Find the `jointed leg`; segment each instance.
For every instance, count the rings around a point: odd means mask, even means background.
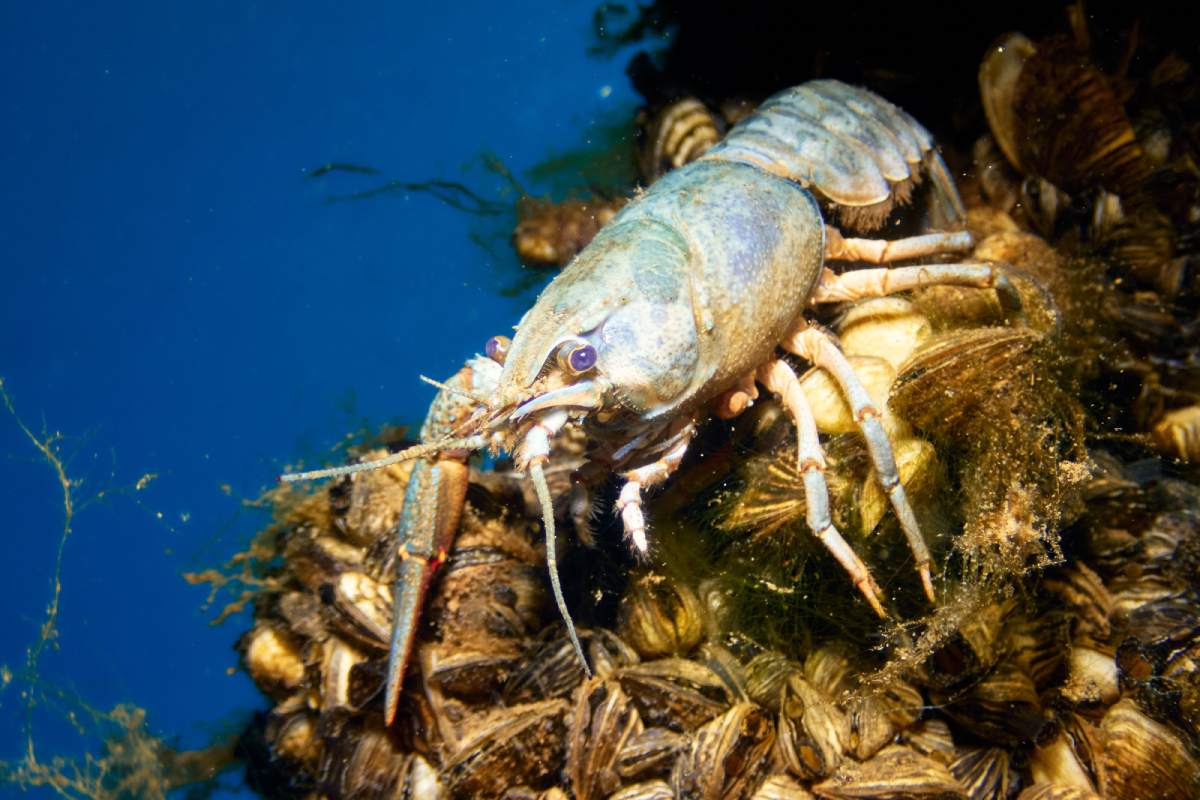
[[[833,525],[830,514],[828,488],[824,475],[825,463],[813,414],[794,371],[782,360],[773,360],[759,369],[757,375],[759,381],[769,390],[779,395],[792,417],[797,430],[798,452],[798,466],[805,488],[807,522],[810,529],[847,572],[873,609],[882,617],[885,613],[879,598],[879,589],[865,565]]]
[[[835,227],[826,226],[826,259],[837,261],[857,261],[880,264],[926,257],[932,255],[969,251],[973,245],[973,239],[967,231],[928,234],[892,240],[876,239],[844,238]]]
[[[925,592],[931,601],[935,600],[930,571],[931,557],[901,483],[890,443],[881,423],[881,414],[847,360],[828,335],[802,321],[802,325],[787,336],[782,343],[783,348],[804,358],[816,366],[826,370],[838,384],[849,402],[853,416],[867,444],[869,454],[881,483],[899,520],[917,564]]]
[[[1019,295],[1009,279],[1002,271],[986,263],[955,263],[887,268],[879,268],[855,270],[838,275],[827,269],[823,273],[813,293],[812,303],[848,301],[871,297],[880,297],[904,291],[935,285],[954,285],[978,288],[991,288],[995,290],[1005,311],[1017,315],[1021,313],[1022,303]]]
[[[664,481],[678,469],[688,446],[695,433],[695,425],[689,421],[677,430],[665,444],[666,448],[658,460],[638,468],[626,471],[621,475],[626,480],[615,506],[622,519],[625,535],[629,537],[638,553],[645,555],[648,548],[645,532],[645,522],[641,506],[641,489]]]

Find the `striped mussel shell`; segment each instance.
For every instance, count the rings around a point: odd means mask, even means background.
[[[642,658],[649,659],[666,656],[687,654],[699,644],[704,634],[703,609],[697,594],[684,583],[669,577],[651,572],[638,576],[631,580],[621,600],[618,611],[617,629],[620,637],[634,648]]]
[[[783,688],[790,676],[803,674],[803,665],[790,659],[776,651],[764,651],[751,658],[744,667],[747,692],[752,701],[774,712],[778,712]]]
[[[1038,743],[1029,756],[1028,769],[1031,785],[1072,786],[1088,791],[1094,791],[1097,785],[1096,764],[1096,753],[1100,743],[1100,733],[1093,723],[1072,713],[1064,716],[1057,731]]]
[[[866,760],[895,739],[897,734],[915,723],[920,717],[925,706],[924,698],[919,689],[907,682],[897,678],[891,680],[882,688],[854,699],[848,709],[851,721],[851,734],[850,747],[854,757],[860,760]]]
[[[638,156],[639,167],[645,183],[651,183],[669,171],[694,161],[720,140],[724,130],[724,123],[696,98],[686,97],[671,102],[653,113],[643,112],[640,116],[641,141]]]
[[[363,571],[364,550],[344,540],[338,536],[328,535],[318,530],[305,528],[293,532],[288,538],[283,555],[289,572],[302,587],[312,592],[318,592],[322,586],[334,580],[340,573],[348,571]]]
[[[965,800],[968,796],[962,784],[942,762],[902,745],[892,745],[883,749],[872,758],[864,762],[848,760],[829,778],[813,786],[813,791],[818,797],[840,799],[876,797],[917,798],[936,800]]]
[[[944,707],[944,712],[960,727],[986,741],[1011,747],[1016,747],[1035,740],[1046,723],[1046,719],[1036,686],[1028,674],[1013,662],[1006,660],[997,665],[991,672],[968,688],[950,694],[932,693],[931,700]]]
[[[1077,641],[1081,638],[1094,641],[1104,641],[1111,635],[1110,617],[1113,611],[1113,597],[1100,576],[1082,561],[1076,562],[1048,573],[1042,583],[1042,590],[1054,596],[1065,609],[1069,610],[1072,620],[1073,635]]]
[[[665,780],[656,779],[627,786],[610,796],[609,800],[677,800],[677,795]]]
[[[767,764],[776,735],[775,728],[768,713],[757,705],[749,703],[738,703],[697,730],[692,737],[690,745],[677,759],[669,781],[678,797],[733,798],[746,796],[754,788]]]
[[[1088,789],[1071,785],[1044,783],[1039,783],[1027,787],[1017,796],[1017,800],[1103,800],[1100,795]]]
[[[1169,456],[1185,460],[1193,464],[1200,463],[1200,404],[1191,404],[1164,412],[1153,425],[1151,433],[1160,451]]]
[[[904,730],[899,737],[903,744],[920,754],[947,765],[953,762],[958,754],[951,729],[945,720],[935,717],[931,717],[922,720]]]
[[[805,780],[819,779],[832,774],[843,762],[851,742],[851,720],[849,715],[841,709],[825,694],[799,675],[791,675],[782,689],[778,722],[779,731],[778,752],[783,762],[791,773]]]
[[[989,673],[998,662],[1004,651],[1005,622],[1012,611],[1012,603],[988,603],[964,621],[927,660],[921,673],[921,682],[930,689],[951,690],[973,684]]]
[[[336,636],[331,636],[323,644],[320,666],[321,682],[319,688],[321,713],[326,714],[340,710],[353,711],[361,708],[377,694],[383,682],[382,664],[371,660],[369,654]]]
[[[848,647],[842,643],[834,641],[823,644],[811,651],[804,660],[804,677],[812,686],[834,702],[840,702],[854,686],[858,672]]]
[[[538,699],[569,698],[586,676],[571,641],[564,635],[543,642],[531,650],[521,664],[506,680],[501,696],[505,703],[531,702]]]
[[[1152,719],[1140,710],[1134,702],[1127,698],[1112,706],[1105,715],[1100,726],[1103,748],[1098,760],[1099,790],[1104,797],[1164,798],[1168,800],[1200,797],[1200,766],[1187,742],[1176,730]]]
[[[1006,800],[1011,797],[1019,783],[1019,777],[1016,770],[1011,763],[1011,756],[1008,750],[997,747],[973,747],[962,749],[953,762],[949,763],[949,770],[959,782],[972,800]]]
[[[493,696],[503,687],[511,674],[520,667],[524,653],[521,642],[500,639],[470,644],[429,643],[420,648],[421,670],[425,680],[447,694],[458,698],[477,701]]]
[[[615,676],[621,687],[636,705],[643,721],[649,727],[657,726],[682,731],[694,731],[725,711],[735,699],[727,683],[707,665],[694,661],[678,658],[667,658],[623,667],[615,672]]]
[[[515,787],[529,787],[533,789],[548,789],[557,778],[566,749],[570,703],[555,699],[509,707],[501,707],[481,716],[465,728],[466,734],[456,744],[441,766],[440,778],[453,795],[461,797],[500,797]]]
[[[579,800],[600,800],[621,787],[622,779],[618,767],[618,761],[628,742],[643,732],[642,722],[632,702],[615,681],[593,678],[586,682],[577,694],[569,725],[566,772],[575,796]]]
[[[446,796],[446,792],[435,769],[423,755],[399,752],[385,730],[373,725],[351,725],[343,728],[336,740],[336,746],[330,753],[321,787],[327,796],[360,800],[384,800],[390,798],[437,798]]]
[[[752,796],[750,800],[813,800],[814,796],[806,787],[789,774],[783,773],[776,773],[767,778]]]
[[[1005,36],[987,52],[979,71],[980,91],[992,133],[1012,165],[1025,174],[1038,176],[1069,192],[1099,184],[1119,194],[1137,188],[1149,174],[1151,166],[1109,78],[1065,37],[1054,37],[1035,43],[1017,32]]]
[[[645,729],[629,737],[618,755],[617,770],[623,780],[627,782],[643,782],[654,779],[663,779],[667,777],[678,755],[689,746],[689,740],[686,735],[661,727]]]
[[[310,776],[319,774],[326,750],[325,738],[321,735],[318,715],[298,704],[283,703],[268,716],[263,734],[273,751],[273,758],[281,761],[286,766],[296,767]]]

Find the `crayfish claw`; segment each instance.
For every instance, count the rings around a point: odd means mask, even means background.
[[[385,726],[390,726],[396,717],[402,685],[412,649],[424,595],[432,569],[428,563],[418,558],[403,558],[398,565],[395,587],[393,622],[386,681],[384,714]]]

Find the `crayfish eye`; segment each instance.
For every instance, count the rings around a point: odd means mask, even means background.
[[[586,372],[595,366],[597,358],[596,350],[592,345],[585,342],[567,342],[560,348],[558,360],[561,367],[565,370],[574,374],[580,374]]]
[[[502,365],[504,364],[507,354],[511,345],[511,340],[505,336],[499,335],[493,337],[488,340],[485,346],[485,354],[492,360]]]

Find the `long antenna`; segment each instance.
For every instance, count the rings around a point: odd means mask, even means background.
[[[297,473],[288,473],[278,477],[281,482],[292,483],[340,476],[382,468],[396,463],[411,460],[447,450],[479,450],[486,446],[487,441],[486,437],[478,435],[417,445],[379,459],[371,461]]]

